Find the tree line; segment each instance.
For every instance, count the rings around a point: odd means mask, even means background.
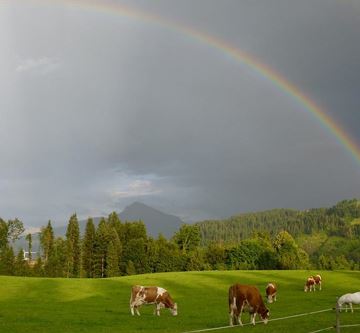
[[[102,278],[116,276],[158,272],[200,270],[255,269],[306,269],[310,268],[329,269],[359,269],[360,258],[359,221],[360,215],[359,200],[341,201],[330,209],[319,209],[302,212],[283,210],[274,210],[269,212],[255,213],[232,218],[226,221],[208,221],[195,224],[183,224],[170,240],[160,235],[156,239],[148,236],[143,221],[122,222],[115,211],[95,225],[92,218],[88,218],[84,234],[80,234],[78,219],[76,213],[71,216],[68,223],[65,237],[55,237],[51,222],[41,228],[39,235],[41,250],[41,256],[32,257],[32,234],[26,235],[27,247],[14,254],[12,243],[25,231],[22,222],[17,219],[5,221],[0,218],[0,274],[26,276]],[[305,235],[315,238],[318,232],[334,239],[338,242],[333,244],[326,238],[322,245],[322,250],[312,251],[312,245],[300,240]],[[28,254],[28,258],[24,258],[24,249]],[[303,213],[303,218],[298,217]]]

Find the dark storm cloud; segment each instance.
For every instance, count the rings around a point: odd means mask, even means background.
[[[82,216],[106,214],[115,209],[119,210],[132,201],[139,200],[188,219],[225,216],[240,212],[278,207],[306,208],[333,204],[338,200],[359,196],[360,167],[329,130],[322,127],[312,114],[269,80],[258,75],[250,68],[228,57],[222,52],[162,26],[124,17],[65,7],[24,6],[17,4],[0,11],[6,19],[0,32],[2,45],[7,45],[6,51],[0,56],[6,75],[0,79],[1,93],[0,153],[3,158],[0,183],[3,190],[0,211],[3,217],[20,216],[26,224],[42,225],[50,218],[62,224],[75,211]],[[360,49],[354,38],[360,27],[359,17],[342,5],[320,1],[316,3],[274,1],[271,5],[264,1],[156,1],[131,1],[130,5],[191,26],[228,41],[254,55],[296,84],[317,102],[359,141],[359,99],[357,93]]]

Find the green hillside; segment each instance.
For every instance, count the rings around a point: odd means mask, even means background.
[[[295,271],[208,271],[200,272],[164,273],[139,275],[106,279],[81,279],[0,277],[0,333],[40,332],[63,333],[92,332],[96,333],[129,332],[164,332],[179,333],[194,330],[228,326],[227,290],[230,285],[236,282],[257,285],[263,293],[268,281],[275,281],[279,287],[278,300],[275,304],[269,304],[271,319],[333,308],[336,297],[347,292],[354,292],[360,290],[360,272],[346,271],[337,272]],[[179,306],[179,316],[172,317],[167,309],[163,309],[160,317],[152,316],[153,306],[141,307],[141,317],[131,317],[129,309],[130,286],[134,284],[157,285],[167,288]],[[304,333],[331,326],[335,323],[335,315],[332,310],[307,317],[297,317],[284,320],[270,321],[266,328],[266,332],[281,332]],[[303,293],[303,287],[306,277],[319,272],[323,277],[323,290],[312,293]],[[264,324],[258,324],[254,327],[248,325],[241,328],[216,330],[216,332],[240,331],[245,332],[264,332]],[[341,324],[360,323],[360,313],[341,313]],[[358,327],[346,329],[345,333],[354,333],[359,331]],[[249,314],[243,314],[243,323],[249,322]]]

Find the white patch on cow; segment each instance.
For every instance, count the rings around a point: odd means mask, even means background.
[[[275,289],[275,286],[271,283],[269,283],[267,287],[271,287]]]
[[[158,287],[157,290],[157,296],[162,296],[166,291],[164,288]]]

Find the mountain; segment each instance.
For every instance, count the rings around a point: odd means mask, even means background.
[[[183,222],[179,217],[164,213],[151,207],[139,202],[134,202],[123,210],[119,215],[119,217],[122,222],[131,221],[143,221],[146,226],[148,236],[157,237],[160,232],[166,237],[169,238],[179,229]],[[67,225],[57,227],[53,227],[55,237],[65,237]],[[25,240],[25,235],[16,241],[14,246],[17,252],[20,248],[27,249],[27,243]],[[39,247],[39,233],[33,233],[33,251],[38,251]],[[83,234],[85,230],[87,219],[85,220],[80,220],[79,223],[80,233]],[[95,226],[100,222],[101,217],[94,217],[93,219]]]
[[[149,236],[157,237],[160,232],[166,237],[170,237],[179,229],[183,222],[179,217],[173,215],[167,214],[139,202],[135,202],[128,206],[121,212],[119,216],[122,221],[132,221],[141,220],[145,223],[147,230]]]

